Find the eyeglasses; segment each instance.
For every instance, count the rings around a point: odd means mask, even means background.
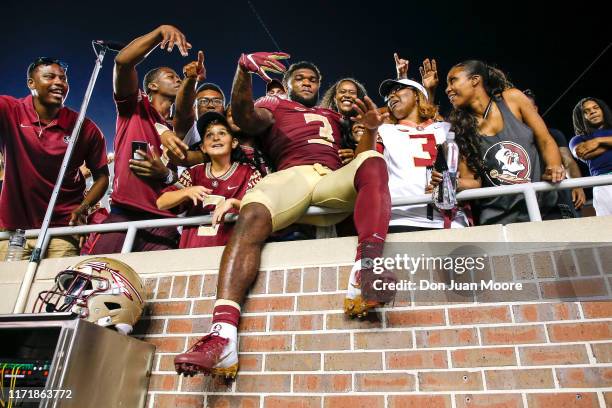
[[[215,106],[222,106],[224,102],[222,98],[210,98],[205,97],[201,98],[196,99],[196,105],[199,106],[207,106],[211,104]]]
[[[385,102],[387,102],[390,98],[390,97],[403,89],[407,88],[414,89],[409,86],[401,84],[399,84],[391,88],[391,89],[388,94],[385,98]]]
[[[41,65],[47,65],[56,64],[60,66],[66,72],[68,68],[68,64],[61,60],[57,58],[49,57],[38,57],[32,62],[31,66],[34,67]]]

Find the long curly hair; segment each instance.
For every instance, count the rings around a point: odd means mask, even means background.
[[[476,116],[467,108],[453,108],[449,116],[449,121],[451,124],[451,131],[455,132],[457,143],[461,152],[466,159],[468,167],[478,175],[483,175],[485,171],[485,166],[480,141],[480,133],[478,129],[478,124]],[[479,60],[467,60],[457,64],[452,68],[461,67],[469,77],[477,75],[482,78],[482,85],[486,93],[492,98],[499,97],[503,91],[512,87],[512,83],[508,80],[504,72]]]
[[[320,104],[321,107],[333,110],[339,112],[338,106],[337,106],[335,98],[337,88],[341,83],[346,81],[351,82],[356,86],[357,90],[357,98],[362,100],[367,94],[367,92],[363,84],[362,84],[357,80],[353,78],[347,77],[339,80],[330,87],[324,94]]]
[[[608,129],[612,128],[612,112],[610,108],[603,100],[592,97],[588,97],[580,100],[576,105],[573,111],[573,122],[574,130],[576,135],[585,135],[593,133],[596,129],[584,118],[583,105],[588,101],[593,101],[600,107],[603,113],[604,124],[604,128]]]

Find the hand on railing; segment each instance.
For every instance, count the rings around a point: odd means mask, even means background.
[[[545,171],[540,178],[544,181],[548,181],[554,183],[558,183],[562,181],[565,177],[565,168],[561,165],[547,165]]]
[[[239,209],[240,205],[240,200],[233,198],[225,200],[222,204],[216,206],[213,214],[211,218],[211,224],[213,227],[218,224],[224,223],[224,217],[226,213],[233,209]]]

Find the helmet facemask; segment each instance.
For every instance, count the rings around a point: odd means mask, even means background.
[[[93,294],[106,291],[110,285],[107,278],[91,276],[72,269],[68,269],[59,273],[56,277],[54,286],[49,291],[41,291],[34,306],[34,312],[38,313],[45,312],[49,313],[62,312],[72,312],[83,318],[89,317],[88,300]]]
[[[54,286],[49,290],[40,292],[33,309],[33,313],[48,312],[71,312],[86,320],[104,327],[112,327],[125,334],[130,333],[144,311],[144,287],[139,276],[129,265],[114,259],[103,257],[86,259],[56,275]]]

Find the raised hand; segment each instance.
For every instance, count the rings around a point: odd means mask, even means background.
[[[365,96],[363,101],[357,98],[353,106],[358,115],[351,119],[364,125],[367,129],[374,130],[381,126],[389,116],[389,112],[382,113],[379,111],[373,101],[367,96]]]
[[[422,79],[422,83],[425,88],[429,90],[436,88],[439,82],[438,74],[437,69],[437,64],[435,59],[430,60],[426,58],[419,69]]]
[[[259,75],[264,81],[269,82],[272,80],[267,74],[267,72],[272,72],[280,74],[285,73],[286,67],[278,60],[288,59],[291,55],[281,52],[255,52],[257,53],[242,54],[238,62],[240,67],[246,71],[252,73]]]
[[[187,56],[189,50],[192,46],[186,39],[185,35],[175,27],[170,25],[163,25],[159,27],[159,28],[162,39],[160,46],[161,50],[165,49],[171,53],[175,45],[176,45],[179,51],[183,57]]]
[[[397,79],[407,79],[408,70],[409,66],[409,60],[403,59],[400,58],[397,53],[394,53],[394,58],[396,67]]]
[[[198,51],[198,57],[197,61],[193,61],[184,66],[183,71],[185,78],[195,79],[199,82],[205,81],[206,77],[206,70],[204,64],[204,55],[203,51]]]

